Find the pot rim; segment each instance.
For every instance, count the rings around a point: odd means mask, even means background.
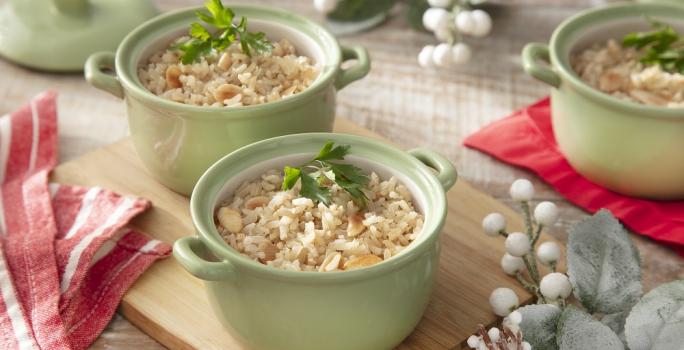
[[[574,31],[596,25],[598,20],[607,18],[616,19],[643,17],[646,10],[658,13],[662,15],[670,14],[669,19],[684,22],[674,17],[672,13],[684,14],[684,7],[679,5],[660,3],[618,3],[585,10],[578,13],[565,20],[554,30],[550,42],[550,55],[555,67],[560,74],[564,82],[569,82],[572,87],[576,89],[582,94],[608,106],[631,112],[634,116],[647,117],[658,117],[684,119],[684,107],[664,107],[641,104],[636,102],[620,100],[591,86],[582,80],[569,64],[569,59],[560,56],[559,52],[564,42]],[[565,45],[574,45],[573,42]]]
[[[185,8],[169,12],[153,18],[142,24],[129,33],[122,41],[116,52],[115,64],[116,68],[116,75],[124,87],[125,92],[142,101],[170,110],[181,112],[196,118],[210,119],[243,118],[252,118],[265,117],[275,109],[287,109],[303,103],[332,84],[338,73],[342,58],[341,50],[336,38],[327,30],[308,18],[283,10],[267,6],[240,4],[231,4],[231,8],[236,12],[237,17],[244,11],[255,11],[280,20],[276,21],[254,18],[266,22],[270,22],[289,27],[312,39],[317,45],[321,46],[317,38],[329,45],[321,48],[328,60],[322,65],[320,74],[309,87],[294,96],[276,101],[255,105],[228,108],[224,107],[198,106],[175,102],[156,95],[144,87],[140,82],[137,76],[137,62],[131,62],[132,51],[140,40],[155,32],[153,29],[163,26],[168,22],[176,22],[187,21],[188,14],[194,14],[195,11],[204,10],[203,6]],[[293,21],[316,33],[317,37],[293,24]],[[130,63],[124,67],[124,62]]]
[[[219,260],[226,260],[236,268],[238,274],[245,273],[270,279],[308,283],[341,283],[368,279],[400,268],[418,258],[434,246],[442,230],[447,214],[447,203],[444,187],[428,167],[417,159],[405,152],[380,141],[360,136],[336,133],[303,133],[276,137],[250,144],[232,152],[215,163],[204,173],[197,183],[191,197],[190,206],[192,220],[200,239]],[[352,145],[350,155],[374,162],[376,161],[354,153],[354,145],[371,150],[373,154],[382,153],[399,158],[405,166],[405,170],[383,164],[394,171],[401,173],[414,172],[430,192],[424,193],[426,206],[423,211],[424,219],[421,235],[428,235],[417,241],[411,242],[406,250],[400,254],[378,264],[356,270],[328,273],[309,271],[292,271],[279,269],[258,263],[236,251],[221,238],[213,220],[214,203],[207,203],[208,198],[214,198],[229,178],[217,185],[216,177],[220,176],[222,168],[231,163],[239,164],[239,173],[259,162],[243,166],[240,161],[244,153],[251,153],[275,143],[286,143],[290,145],[303,145],[324,142],[329,140]],[[299,152],[279,151],[283,157]],[[211,210],[211,220],[207,219],[206,210]]]

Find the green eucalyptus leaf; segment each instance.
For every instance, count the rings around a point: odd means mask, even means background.
[[[629,314],[629,309],[621,312],[611,314],[607,314],[602,317],[601,320],[602,323],[607,326],[617,334],[622,342],[626,345],[625,332],[624,330],[625,326],[626,319]]]
[[[587,350],[591,349],[612,350],[624,350],[625,348],[622,342],[619,338],[611,329],[595,319],[590,315],[584,311],[571,305],[565,308],[561,315],[558,323],[557,338],[558,350]]]
[[[634,307],[626,320],[625,333],[630,350],[669,350],[684,349],[684,280],[678,280],[660,286],[645,295]]]
[[[605,314],[621,312],[630,308],[637,302],[642,292],[641,277],[638,252],[629,238],[627,233],[617,219],[607,210],[601,210],[595,215],[576,224],[570,229],[567,258],[568,262],[568,272],[575,296],[590,313],[599,312]]]
[[[558,346],[556,340],[557,326],[561,313],[561,309],[553,305],[547,304],[539,304],[537,305],[530,305],[517,309],[522,315],[522,321],[520,325],[524,340],[528,342],[536,350],[557,350]]]

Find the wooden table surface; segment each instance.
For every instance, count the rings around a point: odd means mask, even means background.
[[[526,177],[532,180],[537,190],[536,199],[553,201],[561,207],[561,220],[550,232],[565,242],[565,230],[574,222],[584,217],[586,213],[565,201],[549,187],[530,174],[503,164],[461,145],[463,138],[483,126],[548,94],[548,87],[528,77],[521,69],[519,54],[525,43],[533,41],[546,42],[554,28],[564,19],[580,10],[604,2],[593,0],[500,0],[489,2],[489,11],[494,21],[494,30],[488,38],[467,41],[475,52],[469,65],[446,70],[421,69],[416,62],[416,55],[423,46],[436,42],[430,34],[412,31],[401,16],[395,16],[375,30],[339,39],[342,44],[359,44],[368,48],[372,59],[372,70],[368,77],[345,88],[338,95],[338,115],[344,116],[391,139],[404,147],[427,146],[444,153],[457,165],[461,177],[502,201],[511,204],[507,194],[509,184],[518,177]],[[48,74],[27,70],[0,60],[0,114],[10,111],[45,89],[56,89],[59,93],[60,155],[63,162],[86,152],[121,139],[128,133],[123,102],[110,95],[88,86],[79,74]],[[684,261],[668,249],[649,240],[633,235],[641,254],[645,289],[649,290],[661,283],[684,277]],[[93,345],[92,349],[161,349],[160,345],[117,314],[106,330]],[[312,0],[253,0],[249,2],[268,4],[288,9],[321,21],[322,17],[313,11]],[[155,0],[162,11],[201,4],[204,0]]]

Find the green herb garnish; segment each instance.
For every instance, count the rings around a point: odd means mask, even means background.
[[[202,24],[195,22],[190,25],[189,32],[190,39],[177,45],[176,48],[183,52],[181,56],[181,62],[187,64],[195,61],[201,56],[208,54],[213,50],[221,51],[224,50],[234,42],[239,41],[243,52],[251,57],[252,50],[260,53],[269,52],[273,47],[263,32],[252,33],[247,30],[247,19],[243,16],[237,25],[233,23],[235,16],[234,12],[229,8],[224,7],[220,0],[209,0],[204,4],[209,14],[198,11],[194,14],[202,21],[216,29],[213,34],[206,29]]]
[[[623,37],[622,45],[625,47],[633,47],[640,50],[645,48],[646,52],[640,60],[643,64],[652,65],[659,64],[664,71],[684,73],[684,43],[679,35],[671,26],[658,21],[648,19],[652,27],[652,31],[630,33]]]
[[[284,171],[284,177],[282,185],[282,190],[288,190],[294,187],[298,180],[301,180],[300,195],[307,198],[329,205],[331,201],[330,183],[335,183],[350,194],[355,204],[361,208],[365,208],[368,200],[364,190],[369,180],[368,176],[359,168],[350,164],[346,164],[332,161],[337,160],[342,161],[349,151],[351,145],[341,145],[335,146],[333,141],[328,141],[322,148],[317,156],[310,161],[297,167],[285,166]]]

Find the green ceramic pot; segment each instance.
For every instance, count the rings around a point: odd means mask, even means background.
[[[266,104],[233,108],[205,107],[181,104],[156,96],[144,88],[138,78],[136,69],[151,54],[166,47],[172,40],[186,33],[191,22],[196,21],[195,11],[201,8],[192,8],[166,14],[151,20],[138,27],[123,40],[116,53],[98,53],[90,57],[85,68],[86,79],[93,85],[125,100],[131,133],[138,154],[148,169],[161,183],[180,193],[189,194],[200,175],[213,163],[226,154],[244,145],[271,137],[295,133],[325,131],[331,131],[334,119],[336,91],[367,74],[370,67],[367,51],[361,47],[341,48],[330,33],[312,21],[289,12],[266,7],[246,5],[230,5],[237,15],[249,18],[249,30],[265,32],[273,40],[286,38],[295,45],[300,53],[314,58],[321,68],[320,76],[308,89],[292,97]],[[340,63],[355,58],[356,64],[341,70]],[[108,75],[103,70],[116,70],[116,76]]]
[[[313,133],[278,137],[252,144],[233,152],[216,163],[201,177],[191,197],[191,214],[199,237],[184,237],[174,244],[174,255],[177,261],[193,275],[205,281],[206,291],[215,314],[227,329],[250,350],[380,350],[393,348],[411,332],[419,321],[427,305],[438,266],[439,246],[438,238],[447,214],[445,192],[456,182],[456,171],[449,161],[431,151],[420,149],[404,152],[380,142],[357,136],[325,133]],[[408,187],[426,220],[421,236],[402,253],[376,265],[356,270],[330,273],[286,271],[260,264],[238,253],[222,240],[215,226],[213,216],[219,202],[232,197],[232,193],[242,181],[256,179],[267,170],[303,162],[314,156],[327,140],[352,145],[350,155],[345,159],[368,171],[372,169],[382,177],[395,176]]]
[[[569,56],[596,43],[613,38],[619,39],[629,32],[648,30],[647,16],[672,24],[680,33],[684,33],[684,7],[664,4],[635,4],[631,3],[594,8],[580,13],[566,20],[554,31],[549,45],[534,43],[529,44],[524,48],[522,56],[525,71],[535,78],[552,86],[551,96],[553,129],[559,148],[573,167],[580,173],[590,180],[622,194],[658,199],[684,199],[684,108],[669,108],[645,105],[621,100],[598,91],[582,81],[569,64]],[[550,66],[539,63],[545,60]]]
[[[121,41],[131,30],[159,13],[149,0],[9,0],[0,5],[0,55],[18,64],[35,69],[63,72],[81,71],[87,58],[94,52],[105,50],[115,50]]]

